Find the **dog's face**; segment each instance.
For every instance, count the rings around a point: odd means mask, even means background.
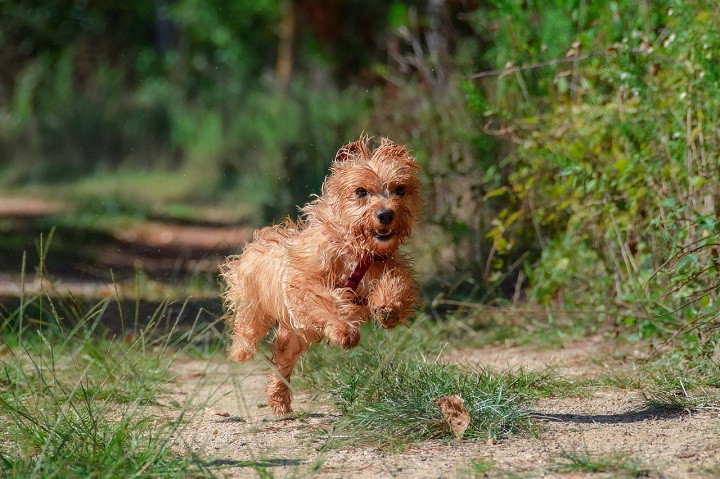
[[[367,137],[348,144],[339,150],[333,163],[330,176],[325,181],[322,200],[332,211],[334,227],[345,228],[361,249],[382,255],[395,251],[401,242],[411,234],[413,223],[420,206],[420,197],[418,176],[419,166],[403,147],[398,146],[385,139],[372,151],[369,146]]]

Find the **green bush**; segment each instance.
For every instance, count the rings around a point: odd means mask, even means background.
[[[506,122],[521,145],[504,160],[511,169],[501,192],[508,203],[490,234],[499,252],[508,253],[531,234],[543,250],[539,260],[529,266],[531,300],[585,307],[605,307],[617,312],[620,323],[642,337],[679,337],[710,353],[714,349],[717,326],[718,270],[717,249],[720,145],[713,119],[720,115],[720,103],[715,93],[720,85],[720,70],[714,57],[720,42],[719,13],[700,1],[659,4],[628,2],[590,2],[563,4],[564,21],[548,15],[554,2],[536,2],[523,11],[518,2],[497,2],[502,18],[498,37],[511,43],[497,42],[490,55],[503,73],[490,85],[477,85],[468,94],[473,103],[490,105],[485,113]],[[512,65],[498,65],[508,58],[509,45],[516,45],[519,53],[514,65],[531,65],[528,69],[514,70]]]

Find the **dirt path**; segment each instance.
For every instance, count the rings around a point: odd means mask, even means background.
[[[133,297],[135,289],[123,291],[123,281],[135,279],[139,271],[151,281],[154,289],[163,291],[159,296],[183,297],[175,287],[181,279],[196,284],[191,294],[208,293],[217,296],[214,281],[202,283],[206,291],[198,291],[196,279],[209,277],[217,273],[219,265],[227,255],[238,253],[252,237],[253,227],[246,225],[217,223],[219,211],[207,210],[199,223],[170,217],[154,220],[124,219],[114,222],[79,221],[74,215],[87,215],[69,203],[38,198],[0,196],[0,299],[39,294],[46,285],[33,275],[39,263],[36,245],[41,237],[47,240],[51,225],[56,225],[49,253],[45,256],[44,267],[54,280],[50,293],[60,296],[74,296],[89,300],[100,300],[120,289],[121,297]],[[21,274],[24,260],[26,275]]]
[[[337,413],[332,410],[332,398],[296,394],[295,409],[308,414],[300,419],[274,420],[264,405],[263,389],[268,368],[260,361],[247,365],[199,361],[179,363],[176,367],[177,380],[174,398],[180,403],[190,400],[207,402],[206,407],[192,419],[182,437],[186,449],[199,453],[213,464],[223,466],[222,472],[232,478],[253,477],[252,465],[266,468],[275,477],[363,478],[548,477],[616,477],[581,473],[563,474],[556,471],[557,457],[564,452],[588,452],[592,455],[606,455],[621,452],[639,460],[647,469],[643,477],[689,478],[706,477],[701,470],[720,464],[720,413],[716,411],[687,414],[659,413],[642,409],[637,392],[612,389],[598,391],[590,398],[547,399],[538,402],[534,408],[542,418],[542,427],[536,437],[515,437],[492,444],[477,442],[448,445],[431,441],[398,455],[371,448],[349,448],[320,451],[324,440],[315,433],[334,421]],[[460,352],[452,358],[470,364],[479,361],[499,368],[521,366],[540,368],[549,363],[571,374],[591,374],[602,366],[594,357],[605,350],[606,343],[591,340],[589,344],[577,343],[556,351],[539,351],[521,348],[490,348]],[[492,459],[495,468],[486,475],[474,476],[467,470],[472,461]]]

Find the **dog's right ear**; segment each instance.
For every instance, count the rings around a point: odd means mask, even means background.
[[[348,143],[342,147],[340,149],[336,154],[334,161],[334,163],[339,163],[354,159],[361,158],[367,156],[368,150],[368,146],[367,146],[369,139],[367,136],[363,135],[356,141]]]

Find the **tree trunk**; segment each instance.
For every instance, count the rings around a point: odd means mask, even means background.
[[[293,59],[293,51],[295,32],[295,7],[292,0],[284,0],[282,7],[282,15],[279,27],[279,37],[278,52],[275,70],[275,87],[276,91],[283,93],[287,91],[292,73]]]

